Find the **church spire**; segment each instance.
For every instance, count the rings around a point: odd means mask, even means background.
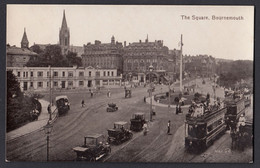
[[[147,44],[148,40],[148,35],[147,33],[147,37],[145,41],[146,41]]]
[[[63,10],[63,18],[62,23],[59,34],[59,43],[60,45],[62,50],[62,54],[66,54],[68,52],[70,45],[70,33],[69,29],[67,25],[65,13],[65,10]]]
[[[24,32],[21,43],[21,48],[28,48],[29,46],[29,42],[26,34],[26,30],[24,27]]]
[[[63,12],[63,17],[62,24],[61,28],[64,29],[62,28],[67,28],[66,16],[65,15],[65,9]]]

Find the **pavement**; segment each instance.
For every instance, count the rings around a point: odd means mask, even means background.
[[[40,104],[41,102],[42,107],[42,111],[40,115],[39,116],[37,121],[35,121],[28,123],[25,125],[7,133],[6,140],[8,141],[13,140],[17,138],[31,133],[39,130],[43,129],[44,126],[48,123],[49,119],[49,114],[47,110],[47,108],[49,104],[49,102],[41,99],[39,99]],[[52,106],[51,108],[52,112],[52,120],[50,120],[50,123],[52,123],[56,120],[57,116],[57,113],[56,106]]]

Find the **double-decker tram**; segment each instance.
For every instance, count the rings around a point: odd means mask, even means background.
[[[243,96],[238,96],[234,95],[233,97],[226,98],[225,103],[225,104],[227,108],[227,112],[225,116],[226,123],[227,125],[227,129],[231,129],[232,132],[235,128],[236,129],[237,124],[240,117],[242,114],[244,117],[245,113],[245,101]]]
[[[202,103],[200,104],[192,104],[189,109],[189,113],[186,115],[185,128],[185,148],[189,151],[196,152],[201,152],[204,150],[213,143],[215,139],[221,135],[226,131],[225,114],[227,111],[226,106],[225,108],[223,104],[219,105],[210,105],[206,106],[206,105]]]

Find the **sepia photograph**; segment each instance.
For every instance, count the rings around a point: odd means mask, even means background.
[[[157,163],[254,163],[254,58],[254,6],[180,5],[80,5],[6,4],[6,103],[5,162],[102,162]]]

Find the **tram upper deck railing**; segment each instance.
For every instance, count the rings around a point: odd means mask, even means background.
[[[227,110],[226,107],[212,107],[212,109],[210,110],[205,111],[207,110],[205,110],[202,115],[196,115],[195,117],[194,113],[188,113],[186,116],[186,121],[189,122],[206,122],[215,117],[222,114],[225,114]]]

